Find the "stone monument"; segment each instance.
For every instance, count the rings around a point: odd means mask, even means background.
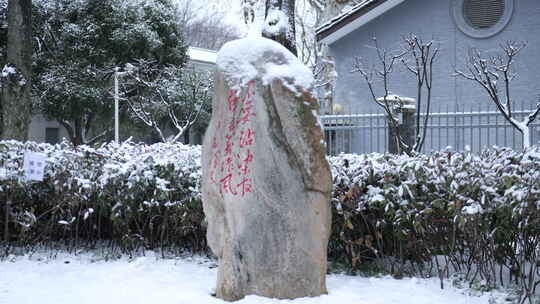
[[[313,77],[310,70],[301,64],[297,58],[277,42],[263,38],[247,38],[227,43],[218,54],[212,117],[204,140],[202,160],[203,176],[202,189],[204,210],[208,223],[207,237],[209,245],[219,260],[219,266],[216,293],[217,297],[230,301],[238,300],[250,294],[275,298],[294,298],[326,294],[326,279],[327,247],[331,224],[330,200],[332,181],[330,169],[325,157],[324,135],[316,116],[318,104],[311,92]]]

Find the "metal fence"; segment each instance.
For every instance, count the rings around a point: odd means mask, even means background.
[[[478,105],[462,106],[457,105],[431,111],[429,118],[424,146],[422,152],[427,153],[440,150],[461,151],[468,149],[474,152],[479,152],[484,149],[494,146],[509,147],[518,150],[522,149],[522,134],[508,123],[501,113],[489,105],[479,104]],[[388,126],[384,113],[370,114],[325,115],[320,117],[324,127],[328,154],[333,155],[341,153],[357,153],[386,152],[388,145]],[[540,140],[540,119],[536,119],[531,125],[531,144],[538,144]],[[522,119],[530,114],[533,110],[525,110],[530,107],[521,106],[518,110],[513,112],[514,117]]]

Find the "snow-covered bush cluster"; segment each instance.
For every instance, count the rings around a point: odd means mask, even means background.
[[[76,246],[84,246],[102,240],[110,240],[125,250],[141,248],[170,246],[199,249],[205,245],[204,231],[200,231],[203,218],[199,192],[200,170],[200,148],[176,144],[139,145],[127,142],[120,145],[109,144],[96,148],[85,146],[74,147],[67,143],[56,145],[2,141],[0,145],[0,202],[10,201],[9,228],[10,239],[25,245],[43,241],[59,240],[80,241]],[[22,166],[24,151],[42,152],[47,155],[44,182],[26,181],[23,176]],[[4,228],[5,209],[2,203],[1,220]]]
[[[441,152],[413,157],[377,154],[359,155],[341,155],[330,160],[334,178],[333,211],[333,228],[329,254],[334,259],[346,264],[352,269],[362,268],[369,261],[383,269],[397,275],[411,274],[428,276],[436,273],[442,277],[459,272],[469,281],[483,282],[485,287],[494,287],[503,284],[516,283],[523,291],[522,298],[534,294],[533,289],[540,284],[540,207],[540,148],[536,147],[523,152],[497,148],[479,154]]]
[[[532,295],[540,282],[540,204],[540,147],[521,152],[501,148],[487,151],[481,154],[440,152],[412,157],[386,154],[344,155],[329,158],[334,180],[332,234],[329,245],[329,258],[350,271],[365,270],[387,271],[395,275],[449,276],[453,273],[484,288],[491,288],[499,285],[518,284],[522,298]],[[9,201],[9,237],[14,245],[58,244],[64,242],[70,249],[91,246],[103,241],[126,252],[147,248],[206,250],[205,227],[199,187],[201,178],[200,147],[169,144],[142,145],[127,142],[119,145],[109,144],[98,147],[41,144],[0,141],[0,230],[5,224],[5,202]],[[23,179],[22,164],[24,151],[37,151],[48,155],[44,182],[28,182]]]
[[[0,73],[0,88],[6,84],[4,83],[11,82],[16,82],[20,87],[24,86],[27,82],[27,81],[24,77],[13,65],[7,64],[2,68],[2,70]]]
[[[344,154],[330,159],[336,192],[342,192],[346,189],[356,191],[356,210],[360,211],[369,208],[384,208],[386,215],[394,217],[396,221],[406,220],[423,209],[425,213],[430,213],[435,209],[451,210],[457,216],[456,221],[461,220],[461,216],[478,215],[492,211],[498,207],[513,205],[514,213],[521,214],[529,207],[540,208],[540,148],[535,148],[523,153],[507,149],[487,150],[481,154],[444,152],[412,157],[398,155],[370,154],[358,155]]]

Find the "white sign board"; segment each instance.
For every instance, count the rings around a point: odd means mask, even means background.
[[[33,180],[36,181],[43,181],[45,165],[46,163],[46,155],[42,153],[32,152],[25,152],[23,166],[25,179],[29,181]]]

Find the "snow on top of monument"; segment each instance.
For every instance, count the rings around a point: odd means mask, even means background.
[[[251,80],[258,78],[262,79],[263,84],[267,85],[276,79],[282,79],[285,86],[294,92],[299,93],[298,88],[308,89],[312,87],[314,80],[311,70],[304,65],[301,61],[282,45],[270,39],[259,37],[249,37],[226,43],[219,52],[217,58],[217,65],[219,69],[224,72],[228,81],[230,86],[234,89],[239,89],[247,84]]]

